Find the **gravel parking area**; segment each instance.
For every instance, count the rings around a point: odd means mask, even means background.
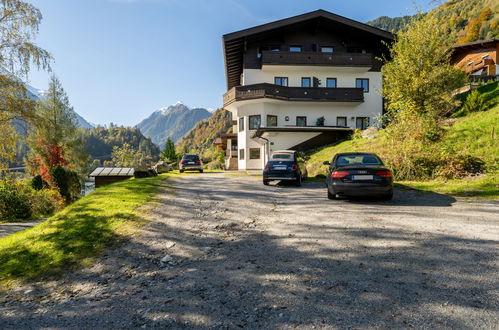
[[[305,183],[303,187],[271,185],[263,186],[259,178],[220,174],[185,175],[166,183],[155,204],[145,213],[151,222],[127,243],[112,249],[90,267],[67,274],[60,279],[34,283],[3,293],[0,299],[0,328],[193,328],[472,328],[497,329],[499,322],[499,204],[495,202],[456,200],[448,196],[397,190],[392,202],[356,200],[327,200],[324,185],[320,183]]]

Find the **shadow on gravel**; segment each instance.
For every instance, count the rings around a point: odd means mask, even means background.
[[[35,315],[28,305],[15,315],[0,315],[0,326],[8,328],[12,326],[114,328],[128,327],[185,328],[249,328],[324,327],[355,328],[383,327],[408,328],[443,327],[447,328],[494,327],[494,323],[488,323],[497,313],[497,241],[463,238],[442,233],[423,236],[417,232],[379,227],[359,227],[331,225],[315,225],[306,221],[287,224],[286,232],[276,235],[254,229],[240,220],[253,210],[237,206],[249,197],[271,204],[271,197],[262,186],[249,195],[242,192],[234,193],[238,185],[214,186],[212,181],[198,183],[197,188],[178,185],[178,194],[191,197],[174,199],[177,207],[189,209],[195,208],[194,200],[204,191],[209,191],[211,200],[230,200],[233,212],[214,217],[208,204],[194,210],[202,215],[201,227],[174,226],[164,222],[153,222],[150,229],[162,240],[176,243],[177,251],[171,254],[177,264],[162,266],[158,260],[167,253],[164,247],[153,249],[148,245],[136,243],[107,257],[115,259],[115,268],[74,279],[74,286],[84,282],[102,289],[103,295],[81,298],[54,310],[44,315]],[[157,217],[170,217],[169,207],[158,209]],[[193,214],[181,216],[179,222],[191,223]],[[185,251],[191,251],[193,257],[185,258]]]

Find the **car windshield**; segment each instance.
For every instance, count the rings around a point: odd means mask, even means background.
[[[195,161],[199,160],[199,159],[198,155],[184,155],[183,158],[185,160],[191,161]]]
[[[293,159],[292,154],[288,153],[277,153],[272,155],[272,160],[291,160]]]
[[[377,157],[373,155],[342,155],[337,158],[336,163],[337,166],[361,165],[382,165],[382,164],[381,160]]]

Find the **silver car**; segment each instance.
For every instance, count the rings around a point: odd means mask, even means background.
[[[179,170],[181,174],[185,171],[198,171],[203,174],[203,166],[202,162],[197,154],[184,154],[179,164]]]

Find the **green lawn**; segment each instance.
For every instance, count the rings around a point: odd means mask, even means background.
[[[136,210],[152,199],[156,193],[162,181],[173,174],[163,174],[156,177],[137,179],[131,179],[100,188],[51,217],[46,221],[34,227],[0,239],[0,284],[5,285],[11,282],[29,279],[42,274],[56,273],[68,266],[83,264],[99,253],[107,246],[119,241],[119,238],[131,233],[144,221]]]

